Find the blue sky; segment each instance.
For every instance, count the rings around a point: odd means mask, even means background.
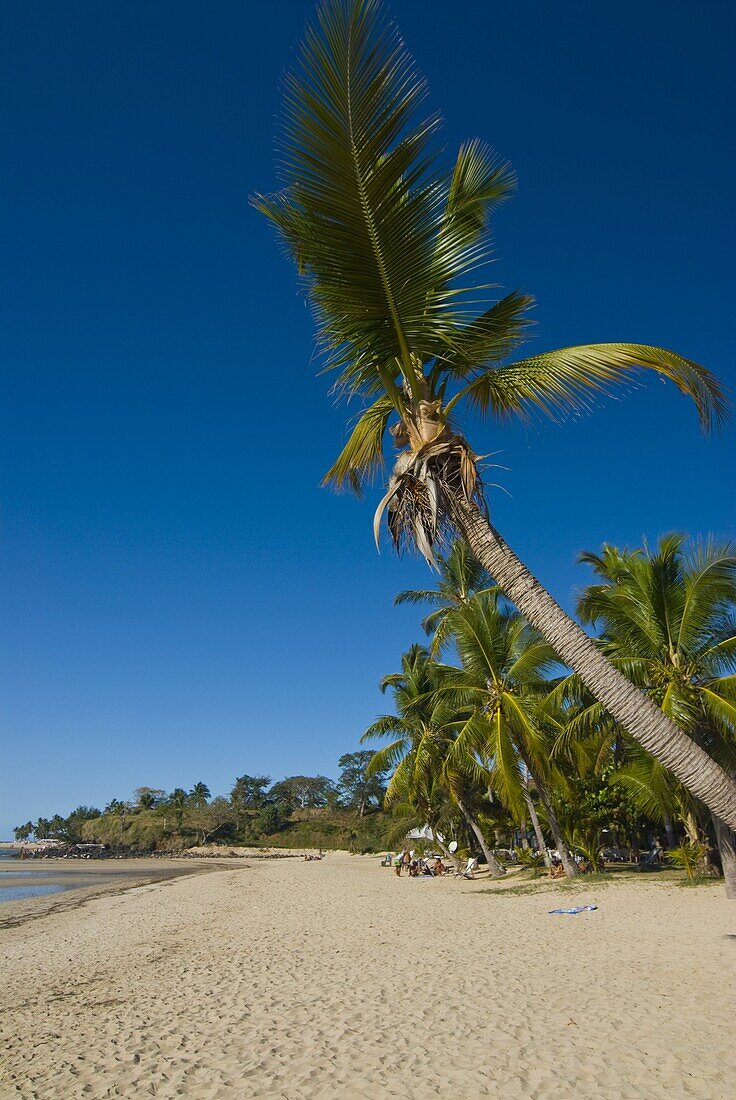
[[[0,286],[2,525],[2,796],[0,838],[26,819],[128,795],[136,785],[189,787],[200,778],[221,793],[242,773],[331,773],[384,703],[376,684],[419,634],[417,609],[391,607],[395,591],[427,582],[424,565],[374,550],[369,523],[378,489],[363,503],[318,488],[341,443],[345,415],[316,373],[309,314],[268,228],[246,202],[249,192],[273,188],[273,134],[280,81],[312,2],[133,3],[6,0],[0,11],[0,137],[3,146]],[[519,172],[519,195],[496,217],[497,282],[537,295],[535,348],[590,341],[629,340],[666,345],[708,365],[736,391],[733,256],[733,9],[725,0],[698,10],[690,4],[463,4],[451,19],[446,0],[394,0],[393,10],[445,116],[448,148],[473,135],[487,138]],[[496,452],[506,490],[491,495],[492,514],[510,542],[568,609],[585,577],[575,555],[606,540],[631,543],[674,529],[736,537],[731,498],[736,455],[733,426],[717,441],[701,438],[693,411],[675,389],[654,382],[572,426],[525,429],[467,425],[477,450]]]

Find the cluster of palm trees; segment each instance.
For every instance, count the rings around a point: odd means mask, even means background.
[[[401,826],[425,823],[447,838],[462,821],[485,853],[492,875],[504,874],[490,834],[506,816],[506,824],[531,821],[541,851],[557,847],[568,876],[577,874],[574,850],[584,851],[595,864],[604,838],[580,831],[581,805],[591,778],[622,794],[676,849],[681,839],[693,848],[716,841],[730,896],[736,889],[736,861],[732,833],[666,768],[642,748],[562,663],[555,651],[506,598],[460,540],[439,561],[439,581],[435,589],[400,593],[396,602],[433,604],[423,626],[430,636],[427,646],[414,645],[403,657],[401,671],[385,678],[381,688],[393,692],[394,712],[380,717],[364,734],[364,741],[380,738],[388,742],[375,753],[373,767],[393,770],[385,799]],[[581,594],[577,611],[582,621],[599,632],[596,643],[616,668],[731,776],[736,770],[736,549],[669,535],[654,549],[623,550],[606,545],[600,554],[584,553],[580,558],[595,569],[596,579]]]
[[[395,546],[415,545],[431,564],[437,543],[449,530],[458,533],[528,623],[506,625],[509,647],[529,645],[532,665],[542,646],[537,630],[576,677],[568,689],[580,695],[579,705],[606,714],[685,789],[716,815],[720,832],[736,829],[736,781],[711,733],[678,723],[669,694],[663,707],[638,675],[632,676],[563,611],[488,521],[478,456],[460,431],[459,412],[469,408],[498,422],[537,415],[560,421],[588,410],[599,399],[644,370],[670,380],[695,404],[702,429],[718,428],[729,413],[723,387],[707,368],[670,350],[637,343],[611,343],[574,346],[516,359],[516,350],[527,334],[531,297],[514,292],[494,301],[494,283],[478,272],[491,257],[490,216],[515,188],[513,170],[481,140],[463,143],[453,164],[444,163],[439,114],[424,112],[427,88],[381,0],[320,0],[315,21],[306,31],[294,70],[287,75],[279,146],[282,189],[273,195],[254,195],[253,204],[272,221],[296,264],[314,312],[319,345],[327,369],[336,371],[338,395],[359,402],[360,412],[325,482],[358,491],[383,467],[389,442],[397,449],[387,490],[375,514],[375,537],[385,514]],[[536,740],[536,684],[518,684],[510,698],[469,709],[467,741],[490,714]],[[480,602],[506,622],[503,606],[489,596]],[[726,704],[708,697],[709,719]],[[464,697],[459,683],[444,693]],[[543,663],[527,677],[540,680]]]

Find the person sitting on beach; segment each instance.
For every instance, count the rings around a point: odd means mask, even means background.
[[[419,862],[415,859],[411,859],[409,865],[409,873],[410,877],[418,877],[419,873]]]
[[[564,867],[561,860],[557,857],[553,857],[551,864],[549,873],[551,878],[556,879],[560,878],[564,876]]]
[[[433,869],[436,876],[440,876],[444,874],[446,870],[441,858],[438,856],[435,860]]]

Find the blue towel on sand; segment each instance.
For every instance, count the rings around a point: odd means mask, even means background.
[[[586,911],[595,911],[598,907],[595,905],[587,905],[583,906],[579,906],[570,908],[559,908],[549,911],[550,914],[567,914],[574,915]]]

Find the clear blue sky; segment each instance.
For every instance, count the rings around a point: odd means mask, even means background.
[[[319,489],[319,480],[341,444],[344,418],[316,374],[309,314],[267,226],[247,204],[248,193],[273,187],[273,133],[279,85],[312,0],[124,3],[114,0],[6,0],[0,10],[1,249],[0,294],[2,502],[2,838],[21,820],[128,795],[136,785],[189,787],[200,778],[221,793],[243,772],[336,774],[336,761],[384,705],[376,684],[420,633],[416,608],[392,609],[394,593],[427,580],[423,564],[375,553],[369,525],[377,491],[363,504]],[[732,3],[509,4],[394,0],[393,8],[446,119],[447,144],[482,135],[517,167],[521,190],[496,218],[498,282],[537,295],[535,348],[622,339],[663,344],[708,364],[734,390],[734,17]],[[699,437],[694,411],[676,391],[654,382],[572,427],[531,430],[470,427],[478,451],[497,451],[508,496],[492,495],[493,515],[510,541],[567,608],[586,577],[575,555],[606,540],[631,543],[673,529],[733,536],[734,429],[710,442]]]

